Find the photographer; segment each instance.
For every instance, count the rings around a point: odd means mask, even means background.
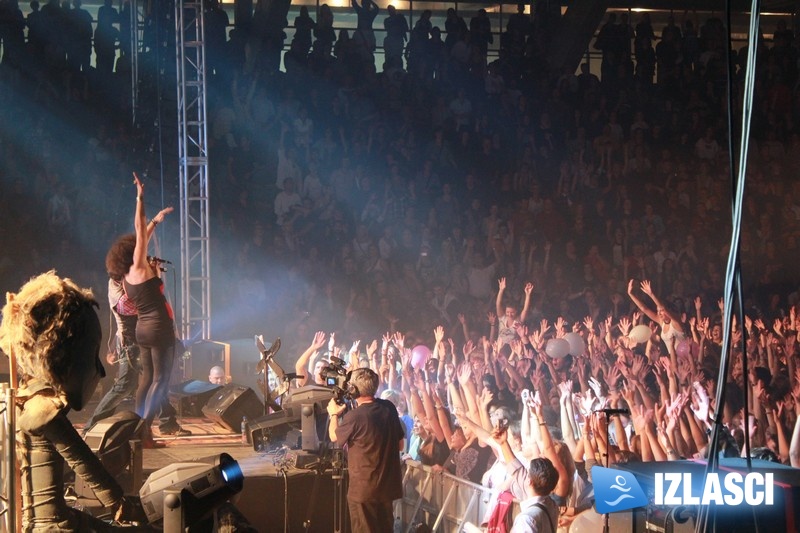
[[[357,406],[338,420],[347,407],[331,399],[327,408],[330,418],[329,433],[331,440],[347,450],[349,476],[348,501],[352,533],[383,531],[393,531],[392,501],[402,497],[402,480],[400,454],[404,447],[404,430],[393,403],[375,397],[379,384],[379,376],[370,368],[360,368],[352,371],[347,386],[348,393],[354,399]]]

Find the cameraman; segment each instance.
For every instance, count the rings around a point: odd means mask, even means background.
[[[379,376],[370,368],[359,368],[352,371],[346,388],[358,407],[346,413],[339,421],[339,417],[347,407],[339,404],[332,398],[327,407],[330,418],[329,433],[331,440],[347,450],[349,476],[348,501],[352,533],[367,533],[393,530],[393,517],[392,502],[402,497],[402,481],[400,453],[404,448],[404,430],[393,403],[375,397],[379,384]]]

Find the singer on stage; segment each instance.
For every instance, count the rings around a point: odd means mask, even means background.
[[[106,258],[106,267],[110,277],[123,280],[124,292],[136,308],[138,315],[135,331],[136,342],[140,349],[140,361],[142,369],[136,394],[136,409],[138,414],[144,418],[146,433],[143,442],[144,447],[154,447],[155,443],[152,438],[151,425],[167,395],[170,376],[174,359],[176,338],[172,309],[166,300],[158,264],[149,262],[147,254],[148,245],[155,228],[173,208],[169,207],[161,211],[148,223],[145,216],[144,197],[144,186],[134,172],[134,181],[137,191],[134,224],[135,236],[124,235],[113,244]]]

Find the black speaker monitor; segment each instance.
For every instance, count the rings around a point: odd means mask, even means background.
[[[242,419],[246,417],[250,420],[263,415],[263,404],[256,394],[251,388],[235,384],[229,384],[217,391],[208,401],[202,409],[204,416],[233,432],[240,432]]]
[[[203,408],[212,396],[220,390],[223,386],[200,380],[190,380],[171,386],[169,389],[170,400],[174,403],[180,416],[203,417]]]
[[[116,478],[127,494],[134,493],[140,488],[132,486],[133,474],[130,470],[132,456],[129,441],[134,440],[141,440],[145,422],[135,413],[130,411],[121,411],[111,416],[98,421],[87,431],[84,440],[90,448],[98,457],[105,468],[112,476]],[[76,476],[75,489],[79,496],[94,499],[94,492],[80,476]]]

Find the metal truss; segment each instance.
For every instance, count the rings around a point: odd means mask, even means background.
[[[210,291],[209,216],[206,93],[206,75],[203,0],[176,0],[175,5],[177,79],[178,139],[181,239],[181,305],[180,327],[183,339],[188,343],[209,339],[211,314]]]

